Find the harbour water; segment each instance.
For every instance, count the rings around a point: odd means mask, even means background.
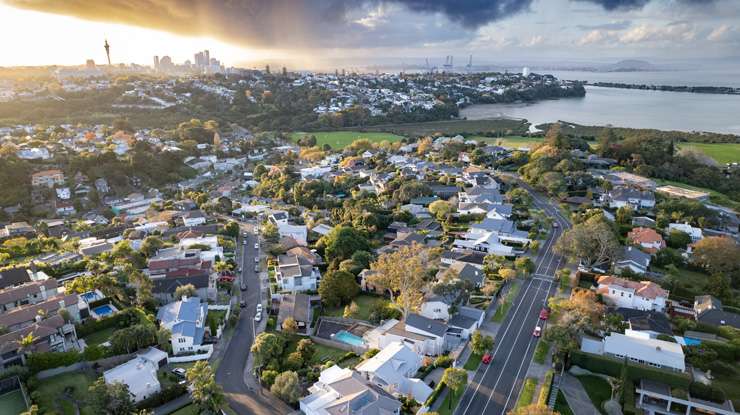
[[[560,120],[585,125],[608,125],[637,128],[651,128],[663,130],[694,131],[740,134],[740,96],[735,95],[706,94],[609,88],[586,86],[587,91],[585,97],[541,101],[531,104],[520,103],[510,104],[489,104],[473,105],[461,110],[461,116],[471,120],[507,117],[527,119],[533,125]],[[561,74],[564,79],[569,78]]]

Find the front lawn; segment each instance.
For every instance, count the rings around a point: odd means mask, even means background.
[[[498,306],[492,318],[492,322],[502,322],[517,295],[520,288],[519,284],[515,282],[512,282],[513,286],[509,290],[502,301]]]
[[[448,392],[444,400],[438,409],[437,413],[440,415],[452,415],[459,402],[460,399],[464,391],[463,387],[459,392],[453,394],[452,390],[448,388],[447,391]]]
[[[603,403],[611,398],[612,389],[608,382],[599,376],[589,375],[582,376],[577,376],[595,407],[601,412],[604,413],[602,407]]]
[[[482,356],[481,354],[471,353],[470,357],[468,359],[464,365],[463,367],[465,370],[474,371],[478,368],[481,362]]]
[[[84,403],[88,396],[88,388],[95,380],[93,377],[81,372],[73,372],[55,376],[39,381],[34,394],[36,400],[39,407],[39,413],[60,413],[66,415],[75,415],[74,406],[66,397],[69,396],[80,404],[80,410],[83,415],[93,414],[93,410]]]
[[[87,336],[83,338],[88,346],[99,345],[108,341],[109,341],[113,333],[117,328],[115,327],[110,327],[98,331]]]
[[[375,304],[385,302],[389,301],[382,297],[365,294],[361,294],[352,300],[352,301],[356,303],[358,307],[358,312],[351,317],[360,320],[368,320]],[[334,317],[343,317],[344,313],[344,306],[338,307],[325,307],[322,315]]]
[[[225,317],[226,310],[209,310],[207,316],[207,322],[206,320],[207,325],[210,329],[211,335],[215,337],[217,330],[218,326],[222,323]]]
[[[529,405],[532,403],[537,385],[537,379],[531,377],[526,379],[515,408],[518,409]]]
[[[540,339],[537,344],[534,354],[533,358],[534,362],[540,364],[544,364],[551,344],[543,339]]]

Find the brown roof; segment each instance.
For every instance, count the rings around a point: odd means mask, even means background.
[[[17,325],[33,321],[42,309],[48,316],[60,309],[60,302],[64,301],[65,307],[72,305],[77,304],[79,298],[74,293],[70,295],[62,295],[51,298],[43,302],[18,308],[8,313],[0,315],[0,325],[10,328]]]
[[[654,229],[642,227],[638,227],[633,229],[628,233],[628,237],[632,242],[636,244],[647,243],[653,243],[658,242],[665,243],[661,235],[657,233]]]
[[[0,353],[6,353],[18,350],[21,338],[26,337],[30,332],[37,339],[32,350],[39,352],[48,351],[48,343],[47,338],[65,324],[63,318],[57,314],[53,316],[23,328],[0,336]]]
[[[634,290],[636,295],[646,298],[654,299],[658,297],[668,297],[669,293],[658,285],[651,281],[640,281],[640,282],[628,280],[614,276],[603,275],[597,278],[598,285],[614,285]]]
[[[35,281],[19,286],[6,288],[0,291],[0,304],[6,304],[15,302],[26,298],[31,295],[44,291],[53,289],[57,287],[57,281],[52,278],[41,281]]]

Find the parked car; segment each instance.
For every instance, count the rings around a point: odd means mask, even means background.
[[[241,300],[239,304],[240,306],[240,308],[245,308],[246,306],[246,301],[242,300]]]
[[[535,337],[540,337],[541,335],[542,330],[540,326],[536,326],[534,330],[533,335]]]
[[[259,265],[255,265],[254,270],[257,274],[260,270]]]
[[[243,281],[241,281],[240,284],[240,288],[242,291],[246,291],[247,290],[247,286],[245,282]]]
[[[261,321],[262,317],[262,315],[261,311],[258,311],[255,316],[254,320],[258,322]]]
[[[545,307],[540,311],[539,318],[542,320],[547,320],[549,317],[549,313],[550,313],[549,309]]]
[[[256,306],[256,308],[257,312],[261,313],[263,309],[263,307],[262,303],[258,303]]]
[[[488,364],[492,361],[492,357],[489,353],[485,353],[482,358],[481,360],[483,364]]]
[[[255,257],[255,263],[259,263],[260,260],[259,257]]]
[[[259,249],[259,243],[255,243],[254,246],[255,249]]]
[[[559,227],[559,223],[558,222],[554,222],[552,226],[555,228],[558,228]]]
[[[186,375],[186,370],[183,368],[177,367],[171,370],[171,372],[177,376],[184,378]]]

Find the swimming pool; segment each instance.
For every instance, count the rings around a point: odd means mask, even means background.
[[[344,330],[341,330],[333,336],[335,340],[349,344],[355,346],[364,346],[364,341],[362,338],[355,335]]]
[[[85,301],[89,303],[98,299],[97,293],[96,293],[93,291],[88,291],[90,292],[86,292],[80,295]]]
[[[113,307],[107,304],[106,304],[99,306],[92,310],[97,314],[97,315],[102,317],[105,316],[112,314],[114,311]]]

